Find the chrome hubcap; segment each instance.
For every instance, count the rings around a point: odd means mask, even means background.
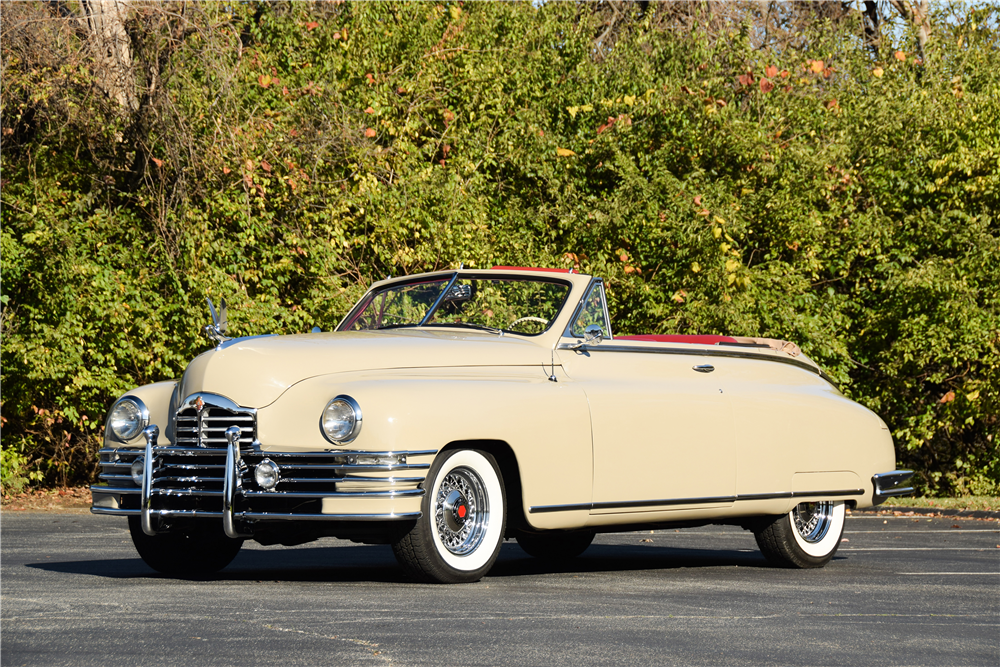
[[[436,495],[434,512],[436,529],[441,540],[447,550],[456,555],[465,555],[475,551],[484,538],[489,516],[488,500],[483,482],[473,470],[465,467],[459,467],[450,471],[443,480]]]
[[[812,503],[799,503],[792,512],[793,526],[804,541],[811,543],[820,542],[828,533],[832,524],[834,504],[831,500]]]

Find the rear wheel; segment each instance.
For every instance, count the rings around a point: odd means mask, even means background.
[[[596,534],[591,531],[579,531],[577,532],[529,533],[522,532],[517,534],[516,538],[519,545],[526,553],[538,559],[553,562],[572,559],[582,554],[590,546]]]
[[[477,450],[454,450],[441,454],[430,468],[424,487],[426,492],[421,505],[422,515],[408,534],[392,545],[396,558],[412,577],[421,581],[440,583],[464,583],[477,581],[487,573],[497,558],[503,539],[506,517],[505,491],[498,466],[490,453]]]
[[[219,571],[232,562],[242,547],[243,540],[229,538],[223,532],[220,521],[192,521],[170,532],[148,535],[142,530],[140,517],[130,516],[128,520],[130,532],[135,547],[143,561],[153,569],[164,574],[182,577],[206,577]]]
[[[846,509],[844,501],[819,501],[799,504],[788,514],[777,517],[766,526],[754,532],[761,553],[771,562],[784,567],[807,568],[823,567],[833,558],[841,541],[846,517]]]

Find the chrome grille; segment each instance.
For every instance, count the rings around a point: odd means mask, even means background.
[[[175,445],[179,447],[197,447],[226,449],[227,445],[224,431],[231,426],[237,426],[241,429],[240,448],[250,448],[256,437],[256,423],[255,414],[250,411],[242,412],[214,406],[205,406],[201,413],[195,407],[187,407],[176,412],[175,433]]]

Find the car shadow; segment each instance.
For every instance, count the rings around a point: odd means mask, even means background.
[[[244,549],[228,567],[209,579],[216,581],[276,581],[346,583],[352,582],[411,583],[387,546],[352,545],[347,546],[251,549]],[[578,558],[552,562],[532,558],[512,541],[502,545],[500,556],[487,577],[508,577],[605,572],[727,568],[732,567],[773,568],[756,550],[703,549],[640,545],[593,545]],[[137,558],[66,561],[49,561],[25,564],[28,567],[53,572],[123,579],[172,578],[154,571]]]

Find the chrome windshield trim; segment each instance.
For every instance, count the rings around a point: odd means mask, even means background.
[[[441,292],[433,304],[420,322],[418,326],[424,326],[429,320],[458,278],[459,273],[457,271],[453,273],[451,278],[445,287]]]
[[[775,499],[785,499],[819,497],[825,498],[863,495],[865,490],[859,489],[851,490],[832,490],[797,492],[781,492],[698,498],[665,499],[634,501],[622,501],[560,505],[534,506],[529,508],[529,513],[542,513],[585,510],[590,511],[608,509],[621,509],[647,507],[664,507],[682,505],[701,505]]]

